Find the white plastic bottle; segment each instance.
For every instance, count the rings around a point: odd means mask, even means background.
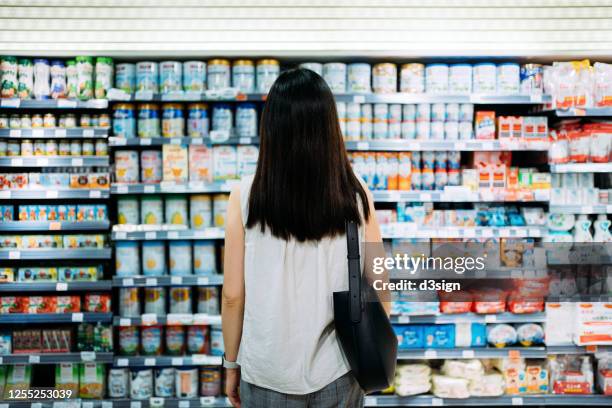
[[[606,218],[608,217],[604,214],[599,214],[597,219],[594,223],[594,229],[595,231],[593,241],[596,242],[612,242],[612,235],[609,230],[612,222]]]
[[[593,242],[593,237],[590,231],[591,222],[587,215],[581,214],[583,215],[579,215],[574,225],[573,238],[575,243],[584,243]]]

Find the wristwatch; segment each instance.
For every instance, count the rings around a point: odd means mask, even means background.
[[[240,367],[238,363],[234,361],[233,362],[229,361],[227,361],[225,357],[225,352],[222,357],[222,366],[225,368],[232,369],[236,369]]]

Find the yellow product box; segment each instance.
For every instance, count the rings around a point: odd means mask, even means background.
[[[186,147],[177,145],[164,145],[162,150],[163,172],[163,181],[186,182],[188,179],[188,151]]]

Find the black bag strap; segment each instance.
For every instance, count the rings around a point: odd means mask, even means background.
[[[361,281],[359,243],[359,237],[357,224],[353,221],[346,221],[347,252],[349,281],[349,312],[351,323],[359,323],[361,319]]]

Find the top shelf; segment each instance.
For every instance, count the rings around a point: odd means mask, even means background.
[[[108,108],[108,100],[104,99],[94,99],[86,101],[83,101],[71,99],[56,99],[34,100],[22,100],[15,98],[6,98],[4,99],[0,99],[0,108],[5,108],[42,109],[104,109]]]

